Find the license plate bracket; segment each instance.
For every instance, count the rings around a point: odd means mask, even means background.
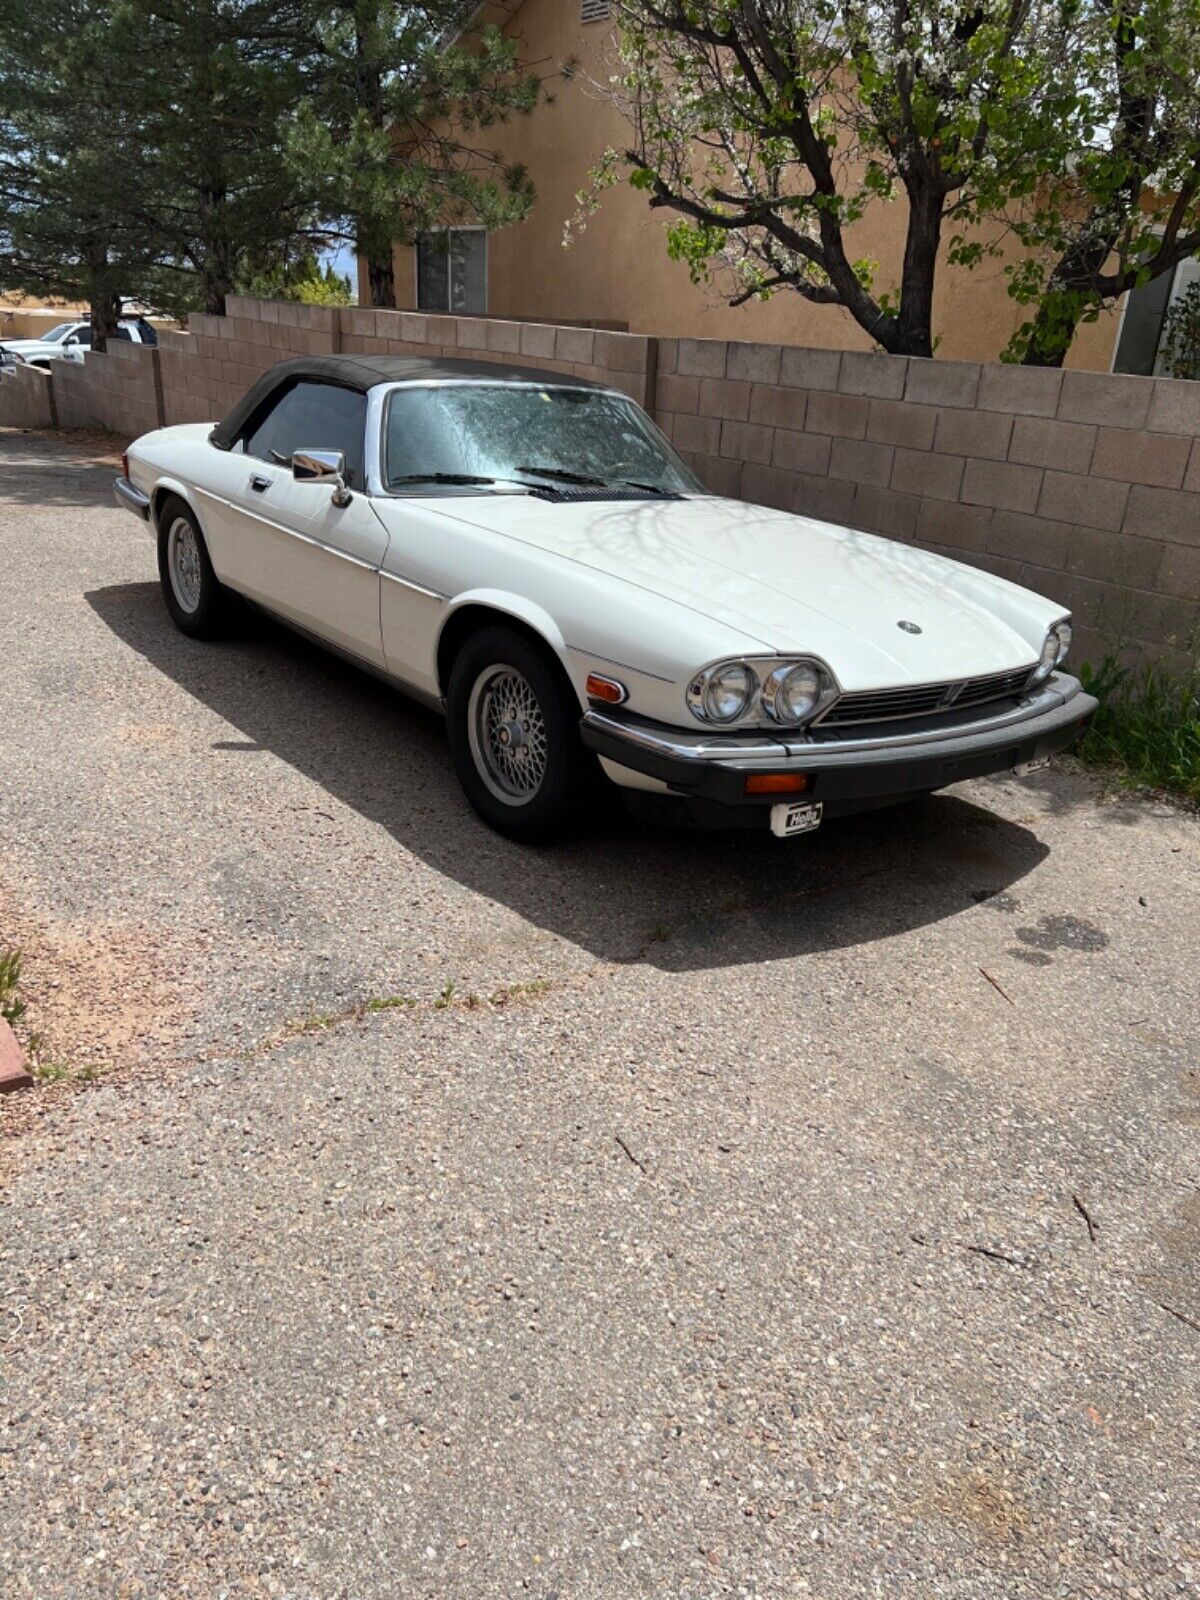
[[[781,838],[790,837],[813,831],[821,824],[823,806],[821,802],[782,802],[771,807],[770,816],[770,825],[772,833]]]

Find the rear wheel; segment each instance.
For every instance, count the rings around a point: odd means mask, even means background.
[[[457,775],[471,805],[486,823],[504,835],[525,842],[546,842],[575,833],[588,818],[602,781],[600,772],[578,738],[579,706],[563,671],[547,652],[517,630],[497,626],[484,629],[466,641],[453,664],[447,698],[448,738]]]
[[[227,592],[216,578],[199,525],[192,510],[178,497],[169,497],[158,513],[158,560],[161,586],[167,608],[177,627],[191,637],[210,638],[219,633],[226,618]]]

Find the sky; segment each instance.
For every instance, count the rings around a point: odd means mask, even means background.
[[[330,261],[337,272],[343,276],[349,277],[352,290],[357,290],[356,256],[353,247],[348,243],[343,243],[334,249],[322,254],[322,262]]]

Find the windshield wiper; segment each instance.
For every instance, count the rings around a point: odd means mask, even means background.
[[[610,486],[606,480],[599,477],[582,474],[559,468],[531,465],[518,465],[515,470],[522,473],[528,473],[576,485],[606,487]]]
[[[494,477],[448,472],[432,472],[428,473],[414,473],[388,479],[389,487],[401,484],[426,482],[440,484],[465,485],[479,485],[484,486],[493,484],[497,481]]]
[[[662,486],[628,479],[621,479],[620,482],[625,485],[657,496],[673,498],[680,498],[678,492],[666,488]]]
[[[552,467],[518,465],[516,471],[524,473],[530,473],[571,484],[590,487],[613,488],[619,486],[630,487],[654,495],[675,498],[674,493],[657,485],[640,482],[626,478],[607,479]]]

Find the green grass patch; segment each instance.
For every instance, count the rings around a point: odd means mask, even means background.
[[[1130,669],[1110,654],[1095,668],[1085,662],[1080,675],[1085,689],[1098,698],[1099,708],[1093,722],[1073,752],[1087,763],[1117,770],[1128,781],[1174,792],[1195,803],[1200,803],[1200,660],[1181,672],[1170,672],[1155,662]]]
[[[21,965],[21,953],[14,949],[0,950],[0,1018],[10,1024],[14,1023],[24,1014],[25,1006],[18,993]]]

